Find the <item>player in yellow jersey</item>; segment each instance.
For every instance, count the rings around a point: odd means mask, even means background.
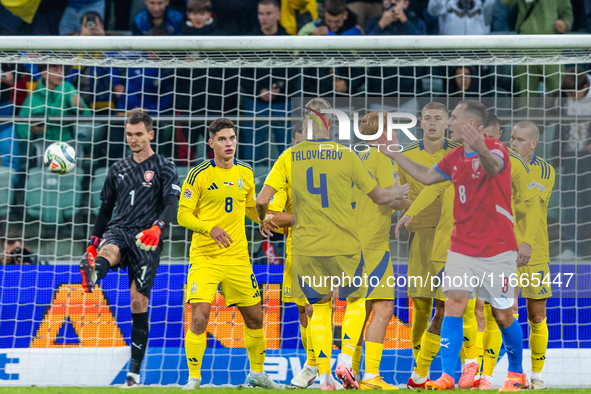
[[[254,196],[255,190],[253,170],[249,165],[235,159],[236,143],[236,134],[233,122],[225,118],[218,118],[209,125],[209,146],[214,150],[214,158],[201,164],[190,171],[183,185],[177,218],[180,225],[193,231],[190,253],[191,265],[187,280],[187,293],[186,302],[191,306],[191,324],[184,340],[189,371],[189,380],[183,389],[198,389],[201,382],[201,367],[207,340],[206,331],[212,302],[219,286],[224,296],[226,305],[237,306],[244,319],[244,341],[250,361],[250,372],[247,377],[248,385],[271,389],[281,388],[262,370],[265,358],[266,342],[263,326],[263,317],[259,287],[251,266],[245,232],[245,215],[256,221],[257,217],[254,208]]]
[[[432,313],[434,293],[425,284],[429,277],[437,276],[443,268],[443,264],[433,265],[432,252],[435,232],[441,213],[441,199],[438,199],[425,210],[415,217],[412,224],[408,228],[409,234],[408,251],[409,252],[407,278],[420,278],[420,280],[409,280],[408,287],[408,296],[413,300],[414,316],[411,332],[411,340],[416,361],[421,345],[421,341],[429,322]],[[452,149],[459,145],[445,137],[445,132],[447,128],[448,110],[446,106],[438,102],[430,102],[422,110],[421,127],[424,133],[424,138],[409,145],[402,153],[412,160],[426,166],[431,167],[442,159]],[[411,201],[415,200],[425,185],[409,176],[402,170],[398,168],[398,176],[401,183],[409,182],[410,190],[408,197]],[[444,304],[440,301],[436,301],[441,311]]]
[[[366,321],[373,310],[372,319],[365,333],[365,373],[363,379],[359,384],[360,390],[397,390],[398,388],[385,382],[379,374],[380,365],[383,349],[383,344],[387,328],[394,311],[394,292],[387,279],[394,276],[393,268],[390,256],[389,236],[393,209],[404,209],[410,206],[410,200],[398,200],[389,205],[377,205],[367,196],[356,188],[355,193],[354,211],[359,238],[365,263],[363,272],[369,277],[369,287],[366,297]],[[366,141],[368,148],[358,154],[368,170],[380,187],[385,188],[391,187],[394,183],[395,166],[390,159],[379,153],[378,148],[372,145],[374,141]],[[372,112],[365,116],[359,126],[362,135],[376,135],[379,128],[379,117],[383,118],[383,125],[387,124],[387,117],[385,112]],[[359,363],[361,356],[362,337],[360,338],[354,359],[353,371],[359,371]]]
[[[307,121],[311,113],[320,115],[320,109],[331,109],[330,103],[322,99],[314,99],[306,104],[307,113],[303,122],[305,133],[311,132],[313,139],[305,141],[290,149],[290,160],[284,160],[285,166],[274,166],[277,176],[270,174],[266,182],[273,192],[289,186],[292,191],[294,220],[292,230],[292,296],[305,296],[313,306],[313,314],[311,322],[313,345],[320,376],[321,390],[335,390],[330,368],[330,359],[332,347],[332,326],[331,321],[332,303],[331,292],[336,283],[324,279],[342,277],[357,278],[358,268],[362,268],[361,249],[355,225],[352,204],[352,184],[364,192],[377,204],[388,204],[397,199],[402,199],[408,190],[408,186],[395,185],[389,189],[379,188],[355,152],[328,139],[332,118],[315,123]],[[351,369],[354,352],[363,326],[365,311],[365,290],[362,286],[353,286],[350,279],[346,286],[340,286],[340,297],[347,297],[347,309],[343,321],[343,343],[340,363],[336,369],[337,376],[343,381],[345,387],[358,387]],[[267,219],[268,204],[272,195],[261,193],[257,199],[257,213],[264,223]]]
[[[547,223],[548,206],[555,181],[555,169],[543,159],[534,154],[540,135],[538,127],[532,121],[517,122],[511,133],[511,148],[523,158],[529,165],[536,187],[540,190],[542,198],[542,211],[541,220],[531,258],[528,264],[518,268],[518,277],[523,279],[520,281],[522,296],[526,298],[528,319],[530,327],[530,343],[532,368],[531,385],[532,389],[545,389],[546,387],[542,379],[542,370],[544,365],[549,336],[546,317],[546,301],[552,294],[549,276],[549,243]],[[524,221],[518,215],[517,220],[518,227],[522,233]]]
[[[433,253],[433,261],[442,263],[446,261],[452,233],[454,228],[453,213],[453,206],[455,191],[450,182],[444,182],[426,187],[415,200],[410,208],[399,221],[396,228],[396,237],[402,227],[406,226],[429,205],[438,200],[443,192],[441,216],[436,232]],[[518,259],[520,263],[528,261],[531,254],[531,247],[534,243],[535,235],[538,229],[538,222],[540,215],[540,202],[539,193],[530,187],[532,180],[527,164],[514,152],[510,152],[511,171],[513,194],[520,193],[526,207],[528,220],[527,225],[528,231],[523,241],[519,244]],[[409,381],[409,387],[421,387],[429,381],[428,374],[430,364],[439,351],[438,342],[443,315],[443,311],[436,312],[422,344],[416,367]],[[475,301],[471,300],[464,316],[464,340],[465,364],[458,386],[465,389],[472,388],[475,377],[479,369],[479,365],[476,354],[477,323],[474,314]],[[490,384],[490,377],[484,374],[480,381],[480,387],[485,388]],[[463,124],[456,122],[453,130],[461,130]],[[493,316],[494,327],[498,328]]]

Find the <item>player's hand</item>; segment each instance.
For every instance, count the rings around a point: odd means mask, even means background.
[[[274,231],[275,231],[280,227],[271,220],[274,218],[274,215],[268,214],[264,221],[259,222],[259,230],[262,235],[266,238],[272,236]]]
[[[518,249],[517,262],[517,267],[521,267],[527,265],[531,257],[532,247],[528,243],[524,242],[523,242],[519,245]]]
[[[150,229],[145,230],[136,235],[136,244],[141,250],[148,251],[152,251],[156,250],[157,246],[159,245],[161,232],[165,224],[161,220],[157,220]]]
[[[405,215],[401,217],[398,222],[395,229],[395,235],[396,239],[399,239],[400,229],[404,226],[405,228],[411,223],[412,219],[413,218],[407,215]]]
[[[233,242],[231,238],[224,230],[219,227],[215,226],[210,232],[210,236],[213,238],[220,249],[225,248],[229,248],[231,243]]]
[[[391,159],[395,160],[395,154],[402,151],[399,142],[396,130],[392,134],[392,139],[388,140],[387,136],[387,132],[382,132],[381,136],[376,140],[375,144],[378,148],[379,151]],[[388,149],[389,146],[392,146],[392,150]]]
[[[469,124],[465,124],[462,129],[462,137],[465,143],[467,144],[474,150],[478,153],[481,153],[483,149],[487,149],[484,141],[484,135],[482,134],[483,126],[481,126],[477,129]]]
[[[401,185],[399,184],[399,180],[397,178],[394,185],[390,188],[392,189],[395,195],[395,200],[400,200],[405,198],[409,191],[410,187],[408,184]]]
[[[97,249],[99,245],[100,239],[96,236],[91,236],[87,243],[86,253],[88,253],[88,256],[93,258],[91,259],[93,260],[96,258],[97,254]]]
[[[564,21],[560,20],[557,20],[555,24],[555,29],[557,33],[561,34],[566,33],[567,29],[567,27]]]

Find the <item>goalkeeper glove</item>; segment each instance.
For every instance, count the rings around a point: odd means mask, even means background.
[[[100,240],[99,237],[95,236],[91,236],[87,243],[86,254],[87,252],[89,257],[93,257],[92,258],[93,263],[97,255],[97,248],[99,245]]]
[[[164,221],[158,220],[153,223],[153,225],[151,228],[143,231],[136,235],[136,244],[141,250],[150,251],[154,251],[157,247],[159,243],[160,239],[161,232],[165,225]]]

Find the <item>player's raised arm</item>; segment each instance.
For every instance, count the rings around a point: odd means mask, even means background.
[[[481,165],[484,170],[488,175],[493,176],[499,173],[504,167],[504,160],[508,160],[508,157],[502,157],[503,152],[495,150],[491,152],[486,145],[483,132],[482,133],[483,126],[476,128],[470,124],[465,124],[462,129],[462,137],[465,145],[467,145],[472,149],[478,153]]]

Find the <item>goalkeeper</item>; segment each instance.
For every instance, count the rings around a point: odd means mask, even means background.
[[[174,164],[152,150],[150,143],[154,137],[153,122],[148,114],[140,111],[132,113],[126,121],[126,141],[133,154],[111,166],[100,196],[102,203],[94,228],[85,253],[80,263],[83,289],[89,293],[93,291],[97,281],[105,277],[110,269],[129,268],[129,285],[131,296],[132,327],[131,340],[131,360],[130,369],[123,387],[128,388],[139,387],[139,371],[147,346],[149,325],[148,316],[148,303],[163,246],[161,231],[174,219],[177,209],[180,190],[177,171]]]

